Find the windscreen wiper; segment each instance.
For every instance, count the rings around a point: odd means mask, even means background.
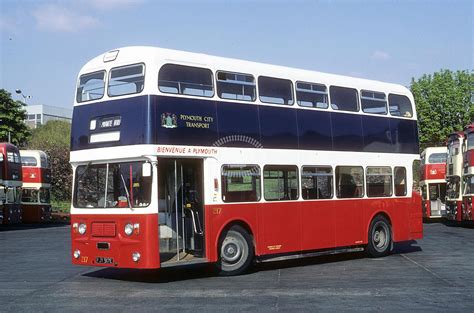
[[[124,177],[121,171],[120,172],[120,176],[124,186],[126,192],[127,200],[128,203],[131,210],[132,209],[133,211],[132,203],[131,205],[130,195],[126,184],[125,181]],[[119,166],[119,171],[120,169],[120,164]]]

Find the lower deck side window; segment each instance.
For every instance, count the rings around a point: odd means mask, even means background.
[[[362,198],[364,194],[364,172],[362,167],[358,166],[337,166],[335,171],[336,175],[336,196],[339,198]]]
[[[407,192],[406,183],[406,169],[403,167],[395,167],[394,170],[394,180],[395,192],[395,196],[405,196]]]
[[[264,194],[265,200],[269,201],[290,200],[294,200],[298,199],[298,170],[296,166],[288,165],[266,165],[263,170],[264,184]]]
[[[260,167],[256,165],[224,165],[221,172],[222,190],[222,198],[224,202],[250,202],[259,201],[261,197],[261,180]]]
[[[367,190],[367,197],[390,197],[392,194],[392,173],[390,167],[368,167],[366,172]]]
[[[333,192],[333,177],[332,168],[328,166],[327,167],[303,166],[301,172],[302,196],[304,200],[315,199],[328,199],[332,198]]]

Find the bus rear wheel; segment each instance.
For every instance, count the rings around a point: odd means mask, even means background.
[[[378,215],[372,220],[368,236],[367,252],[370,257],[376,258],[385,256],[389,254],[392,247],[392,233],[390,224],[384,216]]]
[[[218,267],[220,275],[225,276],[239,275],[245,272],[252,262],[254,255],[254,251],[251,237],[245,229],[238,225],[234,225],[222,235],[219,247],[219,258]]]

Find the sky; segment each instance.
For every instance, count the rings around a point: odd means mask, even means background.
[[[356,0],[352,1],[254,0],[173,1],[151,0],[44,0],[0,0],[0,87],[10,92],[14,100],[23,100],[22,96],[15,93],[16,88],[21,90],[28,105],[43,104],[72,108],[78,71],[87,61],[107,51],[124,46],[143,45],[182,50],[207,54],[390,82],[409,86],[411,79],[443,69],[473,71],[474,1],[432,1]]]

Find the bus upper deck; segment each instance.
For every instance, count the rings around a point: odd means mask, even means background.
[[[275,149],[325,150],[418,154],[416,113],[411,93],[403,86],[381,82],[204,55],[149,47],[129,47],[111,51],[94,59],[84,66],[79,75],[71,142],[72,151],[122,145],[146,144],[233,147],[253,147]]]

